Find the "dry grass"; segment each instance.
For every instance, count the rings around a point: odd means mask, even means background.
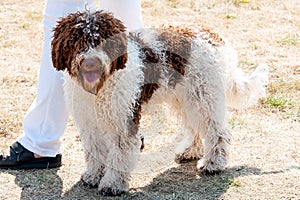
[[[146,136],[147,148],[142,156],[140,165],[133,175],[130,192],[120,199],[300,199],[300,62],[299,58],[300,52],[300,2],[295,0],[288,1],[284,0],[228,0],[194,1],[165,0],[157,1],[143,0],[144,21],[146,26],[157,26],[161,24],[173,24],[196,27],[205,24],[229,40],[239,52],[241,67],[250,72],[259,62],[264,62],[271,66],[271,79],[268,88],[268,97],[255,107],[242,111],[231,111],[230,123],[233,135],[231,158],[227,170],[221,175],[209,177],[198,176],[194,171],[195,163],[176,165],[173,161],[173,154],[170,150],[178,139],[175,134],[180,131],[178,123],[170,117],[167,110],[159,108],[153,111],[153,116],[145,116],[142,131]],[[42,43],[42,12],[45,1],[21,0],[2,0],[0,6],[0,63],[2,71],[0,75],[0,148],[6,149],[22,132],[22,119],[35,95]],[[80,174],[84,164],[81,144],[76,139],[76,130],[71,120],[62,139],[63,166],[56,170],[0,171],[0,199],[100,199],[97,190],[84,188],[80,183]]]

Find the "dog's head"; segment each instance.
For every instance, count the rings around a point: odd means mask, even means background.
[[[96,95],[102,86],[106,78],[116,70],[125,68],[125,65],[127,61],[127,38],[125,32],[125,27],[121,21],[113,17],[111,13],[100,11],[92,12],[86,12],[81,12],[73,13],[59,20],[57,25],[54,30],[54,34],[52,42],[52,58],[53,66],[58,70],[64,70],[66,69],[70,76],[81,84],[85,90]]]

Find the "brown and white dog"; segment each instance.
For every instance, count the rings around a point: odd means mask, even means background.
[[[145,106],[154,102],[166,102],[182,120],[184,138],[177,149],[176,158],[177,162],[183,162],[198,159],[197,168],[203,174],[213,174],[224,170],[228,159],[230,136],[226,120],[226,104],[235,107],[243,107],[252,105],[265,94],[264,84],[267,79],[267,66],[261,65],[255,70],[251,76],[247,77],[237,68],[237,57],[235,51],[223,40],[216,34],[204,29],[198,31],[194,31],[184,28],[169,27],[158,29],[146,29],[127,33],[122,22],[114,17],[111,13],[100,11],[94,12],[78,12],[61,19],[54,30],[54,37],[52,43],[52,58],[54,67],[58,70],[66,70],[65,83],[65,96],[68,108],[80,133],[84,148],[87,167],[81,178],[85,183],[92,186],[97,186],[102,195],[118,195],[128,190],[130,175],[138,161],[141,143],[138,131],[141,114]]]

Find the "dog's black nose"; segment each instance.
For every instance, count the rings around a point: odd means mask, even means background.
[[[99,65],[99,60],[95,58],[88,58],[84,59],[82,64],[83,64],[86,69],[90,69],[90,68],[92,69],[96,67],[97,65],[98,63]]]

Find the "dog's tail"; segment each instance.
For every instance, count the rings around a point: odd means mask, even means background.
[[[269,67],[265,64],[259,64],[252,74],[248,76],[243,73],[239,68],[236,68],[227,81],[226,86],[226,96],[227,106],[230,107],[240,109],[249,107],[257,103],[260,98],[266,97],[266,85],[268,82],[268,75]]]
[[[260,98],[266,97],[266,85],[268,84],[269,74],[269,69],[268,65],[264,64],[259,64],[256,68],[251,75],[246,75],[242,70],[237,67],[237,57],[236,52],[232,49],[230,49],[231,53],[230,60],[228,60],[225,72],[225,79],[226,99],[226,103],[228,107],[240,109],[249,107],[257,103]]]

